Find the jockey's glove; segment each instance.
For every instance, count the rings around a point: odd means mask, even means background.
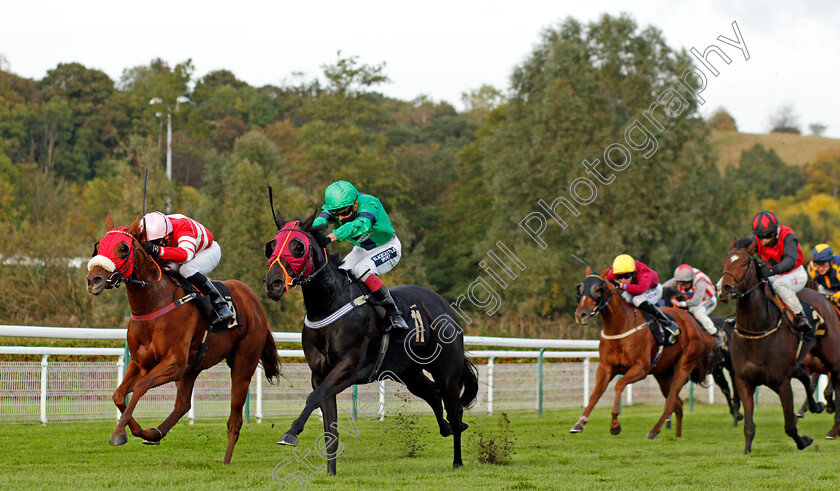
[[[154,257],[158,256],[160,253],[160,247],[157,245],[151,242],[147,242],[143,244],[144,251],[145,250],[150,256]]]
[[[759,276],[763,278],[768,278],[775,275],[776,273],[774,272],[772,267],[765,263],[765,264],[760,265],[758,269]]]
[[[833,293],[830,297],[831,301],[835,302],[836,303],[840,303],[840,291]]]

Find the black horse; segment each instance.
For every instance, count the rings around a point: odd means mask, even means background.
[[[726,377],[724,370],[728,371],[730,380],[734,380],[732,362],[729,349],[734,331],[732,325],[724,322],[724,317],[709,316],[718,331],[723,331],[723,343],[714,350],[710,372],[716,385],[720,388],[727,401],[729,411],[733,418],[734,427],[738,425],[738,421],[742,420],[743,416],[740,412],[740,401],[737,391],[732,391]],[[684,294],[677,290],[672,288],[663,288],[662,300],[665,306],[671,306],[671,300]]]
[[[302,221],[285,222],[278,212],[274,219],[280,233],[266,245],[266,255],[277,258],[270,264],[264,283],[268,298],[279,301],[285,291],[300,283],[307,317],[302,335],[303,350],[312,374],[313,391],[307,398],[304,410],[277,443],[294,446],[312,411],[320,407],[323,413],[329,473],[335,474],[338,443],[336,395],[354,384],[364,384],[384,378],[390,378],[404,384],[410,392],[426,401],[433,408],[442,437],[452,435],[454,440],[454,467],[462,467],[461,434],[469,426],[462,422],[463,410],[475,401],[478,389],[477,369],[467,357],[463,345],[463,332],[457,320],[457,315],[447,301],[436,293],[417,286],[396,286],[391,289],[393,298],[412,327],[409,331],[396,329],[382,336],[382,317],[370,300],[363,297],[367,291],[346,272],[338,268],[336,257],[326,253],[327,240],[323,228],[311,228],[317,213]],[[425,338],[425,344],[414,345],[420,337]],[[444,419],[442,404],[446,409],[448,422]],[[424,370],[431,374],[433,381],[423,374]],[[335,317],[336,313],[346,311],[343,316]]]

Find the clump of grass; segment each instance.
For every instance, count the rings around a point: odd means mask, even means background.
[[[514,450],[515,437],[511,428],[510,420],[507,414],[503,412],[498,415],[497,422],[497,428],[487,431],[476,429],[472,437],[472,444],[479,462],[500,465],[504,465],[511,462]]]
[[[393,440],[397,445],[397,450],[400,456],[412,458],[419,456],[420,453],[429,446],[427,438],[429,431],[423,428],[419,421],[419,415],[408,415],[400,413],[392,418],[394,423],[394,428],[385,431],[392,434]]]

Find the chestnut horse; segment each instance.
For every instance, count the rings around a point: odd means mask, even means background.
[[[193,302],[178,303],[187,295],[143,249],[144,234],[140,233],[139,218],[128,227],[115,228],[109,215],[105,221],[109,231],[96,247],[86,280],[89,293],[96,295],[125,283],[132,315],[127,332],[127,343],[131,357],[122,382],[113,394],[113,399],[122,415],[108,443],[117,447],[128,442],[124,426],[128,425],[133,435],[149,443],[158,443],[189,409],[195,380],[200,372],[226,360],[231,369],[231,411],[227,424],[228,442],[223,464],[229,464],[242,424],[242,412],[251,379],[260,360],[270,383],[280,375],[280,364],[275,345],[262,305],[253,290],[240,281],[233,280],[222,282],[230,291],[236,305],[240,326],[209,335],[206,351],[196,366],[196,361],[208,323]],[[158,428],[143,429],[133,418],[135,407],[147,391],[170,382],[176,382],[177,394],[174,410]],[[132,391],[134,395],[126,406],[126,396]]]
[[[720,297],[722,303],[737,298],[735,335],[730,346],[735,376],[734,383],[744,407],[745,454],[750,452],[755,433],[753,394],[759,385],[766,385],[779,395],[785,422],[785,433],[795,441],[798,449],[804,449],[812,443],[812,437],[799,435],[793,410],[793,395],[790,381],[797,373],[805,373],[804,383],[811,408],[815,406],[806,373],[797,362],[797,357],[809,352],[823,363],[830,372],[835,391],[839,388],[840,362],[840,327],[837,312],[825,298],[810,288],[806,288],[798,293],[798,297],[810,303],[825,321],[827,333],[816,341],[801,343],[788,318],[765,293],[767,280],[759,278],[757,261],[754,257],[757,247],[752,237],[733,241],[727,254],[723,260]],[[832,429],[836,430],[840,422],[835,399],[835,421]]]
[[[671,413],[675,413],[675,436],[680,438],[683,412],[679,392],[689,379],[697,383],[704,381],[709,371],[715,341],[687,311],[674,308],[662,308],[663,312],[672,315],[681,332],[675,345],[660,350],[640,311],[622,298],[618,289],[603,279],[605,272],[600,275],[593,274],[591,268],[587,267],[586,276],[579,288],[580,300],[574,316],[579,325],[585,325],[597,314],[601,315],[603,328],[599,345],[600,358],[596,374],[596,381],[588,404],[579,420],[570,431],[574,433],[582,432],[592,410],[607,388],[610,381],[617,375],[623,375],[615,384],[615,394],[610,433],[617,436],[622,428],[618,420],[620,397],[625,387],[650,375],[654,376],[666,401],[662,416],[647,435],[647,439],[655,439],[659,433],[663,424]]]

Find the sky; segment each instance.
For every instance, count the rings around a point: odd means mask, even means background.
[[[29,0],[3,3],[0,25],[0,52],[12,73],[38,80],[60,63],[77,62],[101,70],[118,82],[123,70],[161,58],[172,66],[192,58],[197,79],[213,70],[226,69],[252,86],[277,85],[294,81],[293,72],[301,72],[309,79],[321,75],[321,66],[335,62],[340,49],[343,56],[359,56],[359,62],[374,65],[384,62],[391,83],[377,88],[387,95],[409,101],[421,95],[462,108],[461,93],[489,84],[506,93],[513,68],[524,62],[544,31],[571,17],[587,24],[605,14],[629,13],[640,27],[654,26],[662,32],[668,45],[675,49],[693,47],[701,52],[714,43],[733,60],[728,65],[711,54],[720,75],[709,78],[701,112],[706,118],[722,106],[734,117],[740,132],[767,133],[770,118],[782,105],[792,105],[804,135],[812,122],[828,125],[825,135],[840,139],[840,106],[836,89],[840,74],[840,3],[835,0],[789,1],[772,0],[722,1],[651,0],[623,1],[590,0],[579,2],[516,0],[393,2],[323,0],[319,2],[151,0],[143,2]],[[750,57],[718,40],[719,35],[735,40],[732,23],[737,23]]]

